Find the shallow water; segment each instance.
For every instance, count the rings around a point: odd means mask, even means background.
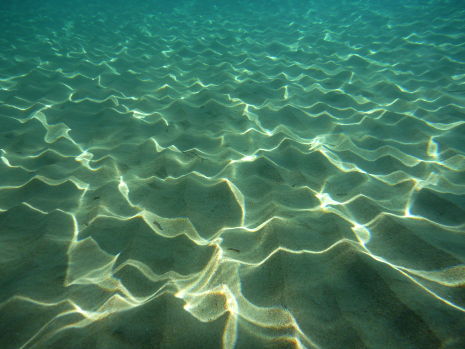
[[[0,348],[138,348],[434,348],[461,349],[465,347],[465,8],[461,1],[340,1],[308,2],[291,0],[284,2],[223,2],[200,1],[156,2],[4,2],[0,9]]]

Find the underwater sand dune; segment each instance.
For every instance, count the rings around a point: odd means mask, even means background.
[[[457,349],[465,347],[465,97],[459,91],[465,85],[462,9],[441,17],[432,5],[382,9],[360,1],[357,13],[348,2],[339,3],[347,17],[334,14],[334,5],[289,13],[281,9],[258,16],[252,4],[233,11],[220,7],[216,13],[201,14],[187,5],[168,15],[161,13],[111,13],[97,6],[93,15],[67,14],[56,20],[53,10],[16,19],[14,9],[4,12],[0,45],[0,344],[1,348],[438,348]],[[421,15],[407,16],[407,9]]]

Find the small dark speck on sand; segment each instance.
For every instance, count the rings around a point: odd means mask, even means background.
[[[161,224],[154,220],[153,223],[154,224],[161,230],[163,230],[163,226],[162,228]]]
[[[100,199],[100,196],[95,196],[94,195],[93,200],[97,200]]]
[[[233,251],[237,253],[240,253],[240,250],[235,248],[228,248],[228,250]]]

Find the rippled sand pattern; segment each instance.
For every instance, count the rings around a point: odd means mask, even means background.
[[[387,8],[359,4],[353,7],[341,1],[322,9],[257,15],[256,9],[220,10],[203,14],[188,5],[169,14],[105,11],[102,7],[85,13],[53,14],[52,8],[26,14],[2,12],[0,48],[0,348],[246,348],[465,348],[465,11],[445,7]]]

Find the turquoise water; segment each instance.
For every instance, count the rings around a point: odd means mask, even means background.
[[[0,6],[0,349],[32,348],[105,349],[211,348],[432,349],[465,349],[465,5],[460,1],[174,1],[99,1],[3,1]]]

